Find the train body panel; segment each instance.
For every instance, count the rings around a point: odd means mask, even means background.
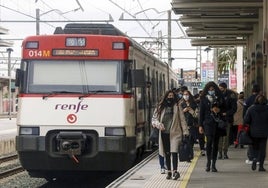
[[[19,106],[20,112],[18,116],[17,124],[21,126],[25,125],[28,126],[38,125],[41,126],[64,126],[68,127],[87,126],[130,126],[135,127],[133,116],[134,111],[133,106],[133,100],[130,98],[98,97],[92,98],[88,97],[82,100],[78,100],[79,96],[67,98],[65,97],[52,97],[44,100],[42,97],[21,97],[20,99]],[[40,136],[44,136],[46,132],[40,130]],[[133,132],[132,134],[128,136],[134,136]]]

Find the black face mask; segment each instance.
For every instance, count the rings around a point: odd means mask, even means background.
[[[166,102],[168,106],[172,106],[174,102],[174,98],[168,98],[167,97]]]

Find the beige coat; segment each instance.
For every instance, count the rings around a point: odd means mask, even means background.
[[[242,125],[243,123],[243,106],[244,108],[243,103],[243,99],[239,99],[238,101],[237,99],[237,110],[235,114],[234,115],[234,120],[233,125]]]
[[[173,152],[178,153],[178,148],[181,141],[183,135],[189,135],[189,132],[188,127],[185,120],[184,114],[180,106],[180,105],[175,104],[173,108],[174,112],[173,117],[173,122],[170,129],[170,152]],[[162,125],[162,120],[165,113],[165,108],[162,112],[159,118],[158,116],[157,109],[155,109],[152,119],[152,126],[158,128],[159,130]],[[165,151],[164,150],[161,135],[161,131],[159,131],[159,154],[162,156],[164,156]]]

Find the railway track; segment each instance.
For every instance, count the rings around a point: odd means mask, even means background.
[[[11,169],[6,170],[2,172],[0,172],[0,179],[3,179],[10,176],[14,175],[23,171],[25,170],[20,166],[16,166],[18,167],[15,167]]]
[[[20,172],[24,171],[24,170],[21,165],[14,165],[16,166],[10,165],[12,167],[9,167],[6,169],[2,171],[0,171],[0,179],[4,179],[5,178],[16,174]],[[14,161],[14,160],[18,159],[18,155],[17,154],[13,154],[11,155],[0,157],[0,164]]]
[[[6,162],[13,160],[18,159],[18,155],[17,154],[13,154],[11,155],[0,157],[0,164]]]

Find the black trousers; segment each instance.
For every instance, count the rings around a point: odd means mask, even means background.
[[[165,133],[161,133],[162,140],[165,153],[166,161],[167,170],[170,171],[171,171],[171,156],[172,158],[172,162],[173,170],[176,171],[177,171],[178,161],[178,153],[171,153],[170,150],[170,134]]]
[[[263,167],[264,162],[266,154],[266,147],[267,141],[267,137],[263,137],[265,138],[252,138],[253,142],[252,146],[253,152],[253,159],[259,161],[260,165],[260,167]]]
[[[217,160],[217,156],[218,150],[219,138],[221,138],[217,135],[206,135],[207,139],[206,147],[207,161],[209,162],[210,160],[215,161]]]

